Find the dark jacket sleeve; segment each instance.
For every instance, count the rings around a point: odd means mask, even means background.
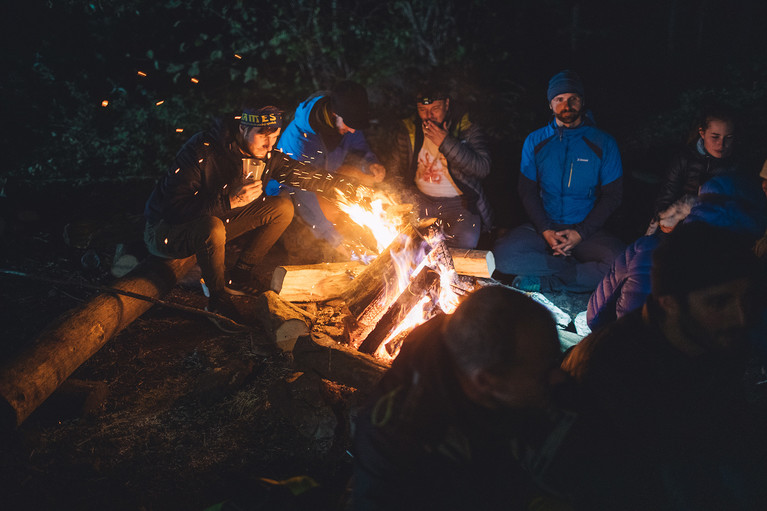
[[[601,186],[599,196],[593,208],[584,220],[574,228],[580,234],[583,239],[587,239],[593,234],[601,228],[610,216],[620,205],[622,201],[623,189],[623,178],[619,177],[610,183]]]
[[[221,150],[202,145],[205,140],[203,134],[198,134],[187,142],[176,156],[173,165],[160,181],[147,206],[157,212],[161,218],[172,224],[184,223],[206,215],[222,217],[230,210],[228,189],[219,178],[221,166],[226,164],[226,155],[221,154]]]
[[[461,133],[461,140],[448,134],[438,149],[445,157],[450,167],[450,171],[457,179],[465,181],[467,175],[476,179],[484,179],[489,175],[491,161],[486,139],[481,129],[476,124],[471,123],[467,130]]]
[[[518,187],[519,194],[526,212],[531,222],[536,229],[538,233],[543,233],[544,231],[552,228],[551,222],[546,213],[540,195],[537,182],[526,177],[520,172]]]
[[[683,154],[678,154],[672,161],[668,168],[665,180],[656,199],[654,208],[655,218],[661,212],[665,210],[683,195],[684,184],[687,179],[688,158]]]
[[[392,174],[401,180],[403,185],[407,187],[413,187],[415,178],[413,166],[413,150],[407,130],[401,121],[396,129],[390,142],[391,150],[391,166]]]

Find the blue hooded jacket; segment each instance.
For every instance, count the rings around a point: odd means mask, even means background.
[[[521,160],[521,174],[529,180],[537,182],[546,215],[551,223],[562,225],[575,225],[584,221],[593,208],[599,196],[599,188],[622,178],[622,164],[617,144],[612,136],[595,127],[589,116],[584,116],[582,124],[574,128],[559,127],[554,120],[548,125],[531,133],[524,142]]]

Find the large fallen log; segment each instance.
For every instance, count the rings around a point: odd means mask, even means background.
[[[496,266],[493,253],[490,251],[474,250],[457,248],[450,248],[449,251],[457,274],[482,278],[491,278]]]
[[[317,301],[324,301],[339,297],[353,279],[357,277],[367,266],[357,260],[346,262],[325,263],[305,265],[280,266],[274,269],[270,288],[282,298],[292,302]]]
[[[83,363],[93,355],[109,340],[152,306],[149,301],[117,294],[102,293],[62,316],[40,334],[32,346],[0,369],[0,426],[12,428],[19,425]],[[195,263],[195,257],[177,260],[162,260],[150,257],[127,275],[113,284],[115,289],[155,298],[166,294]]]

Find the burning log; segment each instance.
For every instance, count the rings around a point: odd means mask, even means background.
[[[324,301],[339,297],[353,279],[357,277],[366,267],[362,262],[353,261],[349,262],[327,263],[307,265],[280,266],[275,269],[271,281],[271,289],[285,300],[294,302],[317,301]]]
[[[409,313],[412,309],[420,303],[424,296],[436,295],[436,289],[440,281],[439,274],[427,268],[423,268],[408,286],[406,290],[400,295],[383,315],[374,328],[367,336],[359,347],[360,352],[374,354],[380,346],[397,328],[400,323]]]
[[[491,278],[495,268],[494,254],[490,251],[472,250],[468,249],[450,248],[450,252],[455,269],[457,274],[483,278]]]
[[[299,337],[309,334],[313,317],[307,312],[284,300],[273,291],[267,291],[258,297],[256,308],[256,313],[271,340],[285,351],[290,351]]]
[[[0,369],[0,426],[9,427],[18,426],[70,376],[77,368],[94,354],[109,340],[152,306],[148,301],[116,294],[102,293],[61,317],[51,326],[39,335],[32,347]],[[160,297],[169,291],[176,283],[195,263],[195,257],[185,259],[171,260],[147,259],[133,271],[113,284],[115,289],[153,297]]]
[[[348,331],[351,343],[356,345],[367,336],[404,288],[417,267],[421,265],[432,248],[415,227],[409,223],[395,239],[357,278],[352,281],[342,296],[354,320]]]

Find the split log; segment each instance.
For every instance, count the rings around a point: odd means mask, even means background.
[[[279,294],[282,299],[294,302],[315,301],[324,301],[339,297],[353,279],[357,277],[367,267],[363,263],[356,261],[327,263],[309,265],[279,266],[274,270],[271,283],[271,290]]]
[[[101,348],[109,340],[152,306],[151,302],[122,295],[103,293],[62,316],[38,336],[33,346],[5,365],[0,371],[0,426],[11,427],[18,426],[80,366]],[[166,260],[150,257],[129,274],[115,282],[114,288],[120,290],[156,298],[168,292],[176,283],[195,263],[195,257],[177,260]]]
[[[456,248],[449,248],[450,253],[456,272],[461,275],[483,278],[491,278],[495,268],[494,254],[490,251],[475,250]]]
[[[387,248],[355,279],[351,283],[342,295],[347,307],[351,313],[347,321],[346,328],[350,343],[356,347],[363,341],[401,293],[402,288],[406,286],[413,272],[424,260],[433,249],[414,226],[408,225]]]
[[[439,274],[424,267],[386,312],[377,323],[375,327],[360,345],[359,350],[364,353],[374,354],[380,346],[399,325],[400,323],[421,300],[425,296],[429,296],[432,300],[438,292],[434,289],[438,286],[440,281]]]
[[[400,278],[408,279],[417,266],[418,267],[432,249],[413,225],[407,225],[390,245],[355,279],[351,283],[343,293],[342,297],[353,316],[358,319],[368,317],[372,319],[380,317],[388,308],[389,302],[398,296],[400,284]],[[383,305],[386,309],[380,310]]]
[[[314,318],[307,312],[284,300],[273,291],[266,291],[258,297],[256,307],[256,314],[265,328],[268,338],[284,351],[291,351],[298,338],[308,334]]]

